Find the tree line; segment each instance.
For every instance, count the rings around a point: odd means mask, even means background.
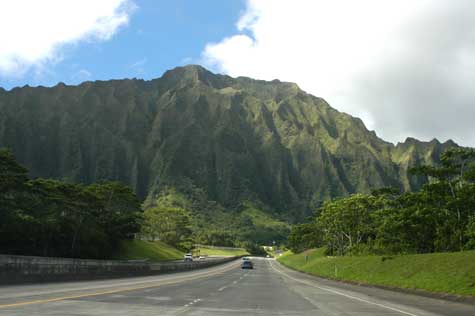
[[[140,233],[140,238],[152,241],[158,239],[181,250],[190,251],[195,243],[217,246],[240,247],[245,248],[250,254],[262,254],[262,248],[258,245],[262,240],[275,238],[276,232],[270,229],[257,230],[250,218],[242,215],[237,217],[235,212],[230,212],[217,202],[208,200],[207,193],[202,189],[195,186],[191,183],[182,180],[180,186],[163,186],[157,194],[143,203],[144,210],[142,227]]]
[[[120,251],[121,240],[139,238],[146,240],[160,240],[183,251],[190,251],[195,243],[199,243],[223,246],[241,246],[254,251],[259,248],[252,242],[239,240],[236,235],[236,226],[221,206],[207,199],[205,192],[192,186],[183,194],[172,188],[163,190],[156,200],[142,203],[130,188],[118,182],[104,181],[87,185],[43,178],[29,179],[27,169],[20,165],[9,150],[0,149],[0,253],[9,254],[103,259],[114,258]],[[213,221],[221,224],[219,229],[209,224]],[[223,214],[221,219],[217,214]]]
[[[427,176],[430,181],[417,192],[409,192],[401,193],[398,189],[390,188],[377,189],[370,194],[355,194],[325,202],[316,212],[314,217],[306,223],[293,226],[288,242],[289,248],[295,252],[300,252],[306,249],[325,246],[329,255],[337,255],[428,253],[433,252],[448,252],[475,249],[475,150],[467,148],[452,148],[441,154],[439,166],[421,166],[409,170],[415,175]]]
[[[101,182],[88,185],[71,183],[50,179],[27,179],[28,170],[19,164],[11,152],[5,149],[0,149],[0,253],[28,255],[92,258],[108,258],[112,256],[119,246],[119,242],[124,239],[131,238],[140,230],[141,224],[142,212],[140,203],[133,191],[129,187],[117,182]]]

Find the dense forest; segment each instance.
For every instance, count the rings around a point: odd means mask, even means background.
[[[255,252],[257,243],[265,243],[271,240],[281,241],[289,232],[288,225],[271,219],[249,204],[239,218],[232,216],[221,207],[208,201],[203,191],[191,185],[187,188],[183,188],[188,194],[179,193],[173,187],[165,190],[155,199],[141,203],[132,189],[118,182],[104,181],[87,185],[43,178],[27,179],[28,170],[19,164],[9,150],[0,149],[0,253],[28,255],[92,258],[110,258],[114,256],[122,240],[136,238],[148,240],[159,240],[184,251],[190,251],[195,243],[225,246],[240,246]],[[222,223],[219,229],[206,223]]]
[[[371,194],[355,194],[325,202],[309,222],[293,226],[287,245],[295,252],[300,252],[306,249],[325,246],[328,254],[336,255],[425,253],[458,251],[475,248],[475,153],[473,149],[454,148],[443,152],[440,166],[421,166],[411,169],[412,173],[429,177],[430,181],[418,191],[402,193],[393,187],[374,190]]]
[[[39,178],[32,180],[27,179],[27,169],[18,164],[11,152],[3,149],[0,152],[0,253],[89,258],[108,258],[113,254],[121,240],[131,238],[140,230],[141,208],[139,201],[131,189],[117,182],[101,182],[88,185],[69,183],[57,180]]]
[[[189,250],[197,243],[255,248],[256,244],[285,243],[296,253],[309,248],[325,246],[328,254],[335,255],[422,253],[456,251],[475,248],[475,149],[453,148],[442,153],[440,166],[421,166],[411,169],[412,173],[427,176],[431,180],[418,191],[401,193],[398,189],[390,188],[374,189],[371,194],[355,194],[326,201],[317,210],[309,222],[294,225],[287,241],[281,237],[289,234],[289,228],[285,223],[273,221],[251,203],[243,203],[244,211],[238,219],[222,209],[217,212],[217,205],[210,205],[205,193],[190,185],[188,194],[182,194],[172,188],[165,190],[155,199],[142,204],[130,188],[118,182],[100,182],[87,185],[70,183],[51,179],[27,179],[27,170],[18,163],[10,151],[0,150],[0,253],[91,258],[110,258],[116,250],[121,240],[139,237],[143,239],[155,240],[159,239],[182,250]],[[220,230],[206,224],[207,220],[223,224]],[[254,223],[261,223],[257,229]]]

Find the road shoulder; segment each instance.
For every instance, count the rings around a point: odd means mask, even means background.
[[[321,281],[335,282],[335,284],[347,284],[357,286],[386,290],[424,297],[427,298],[432,298],[441,300],[445,300],[453,302],[457,302],[471,305],[475,305],[475,297],[469,296],[456,295],[447,293],[432,292],[420,289],[413,289],[397,287],[383,285],[371,284],[349,280],[337,280],[329,278],[323,276],[319,276],[303,271],[301,271],[290,266],[288,266],[276,260],[280,265],[290,270],[313,277]]]
[[[471,316],[475,315],[475,305],[461,301],[456,302],[438,298],[424,296],[371,286],[365,286],[332,280],[322,278],[295,270],[287,267],[274,259],[271,264],[275,271],[279,272],[283,275],[286,275],[295,281],[301,282],[308,285],[329,290],[347,296],[360,300],[378,304],[386,304],[389,306],[396,306],[396,310],[398,306],[420,309],[439,315],[445,315],[450,316],[457,315],[459,316],[464,315]]]

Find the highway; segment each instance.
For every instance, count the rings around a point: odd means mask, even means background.
[[[284,315],[341,316],[345,315],[372,316],[427,316],[432,315],[475,316],[475,305],[471,305],[417,296],[379,289],[339,283],[320,279],[287,269],[273,259],[253,258],[255,270],[240,270],[240,261],[235,261],[215,267],[200,270],[155,276],[120,279],[73,282],[6,286],[0,287],[0,316],[15,315],[137,315],[143,316],[152,315]]]

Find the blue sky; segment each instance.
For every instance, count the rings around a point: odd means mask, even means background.
[[[395,143],[413,137],[427,141],[437,137],[441,142],[451,138],[460,144],[475,146],[475,88],[475,0],[441,0],[386,1],[376,0],[133,0],[9,0],[0,2],[0,87],[10,89],[16,86],[51,86],[61,82],[77,84],[83,81],[129,78],[158,78],[167,70],[188,63],[201,64],[215,72],[267,80],[278,79],[297,83],[303,90],[328,101],[332,107],[362,119],[366,126],[384,139]]]
[[[245,2],[241,0],[201,0],[197,1],[175,0],[171,1],[163,0],[138,0],[133,2],[136,7],[130,14],[129,24],[119,28],[110,39],[101,41],[93,40],[83,41],[73,44],[67,45],[61,49],[61,57],[59,61],[49,62],[43,67],[29,70],[21,76],[0,76],[0,86],[9,89],[13,87],[26,85],[35,86],[39,85],[50,86],[62,81],[68,84],[76,84],[86,80],[100,80],[137,77],[147,79],[159,77],[167,70],[183,64],[200,63],[203,50],[207,43],[216,42],[233,33],[236,29],[235,25],[245,6]]]

